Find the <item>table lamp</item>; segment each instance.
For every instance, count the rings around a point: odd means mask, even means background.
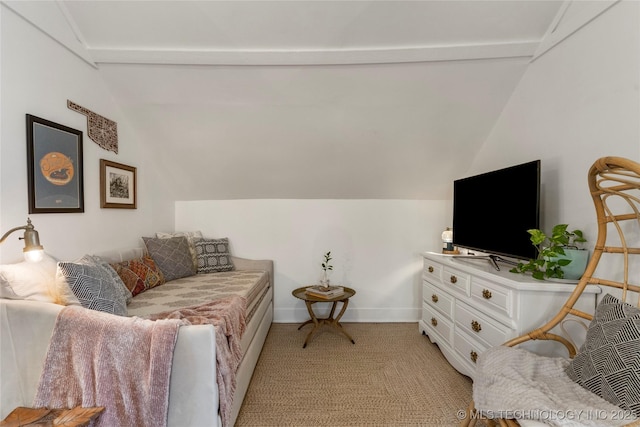
[[[446,227],[445,231],[443,232],[441,237],[443,242],[443,247],[442,252],[446,254],[458,254],[459,252],[458,251],[454,249],[453,242],[453,232],[450,227]]]
[[[25,246],[23,250],[24,257],[27,262],[37,262],[43,259],[44,252],[43,247],[39,241],[39,233],[36,231],[29,218],[27,220],[27,225],[13,228],[6,232],[0,239],[0,244],[2,244],[7,238],[12,233],[19,230],[24,230],[23,237],[19,237],[19,240],[25,240]]]

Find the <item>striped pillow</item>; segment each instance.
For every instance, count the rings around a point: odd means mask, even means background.
[[[602,299],[596,308],[595,315],[588,329],[586,340],[575,358],[570,362],[565,371],[570,378],[588,390],[617,406],[633,413],[635,417],[640,417],[640,349],[640,309],[622,302],[608,293]]]
[[[122,316],[127,316],[126,297],[124,285],[110,269],[108,265],[104,265],[92,256],[86,255],[76,262],[58,262],[57,276],[63,277],[83,307]]]

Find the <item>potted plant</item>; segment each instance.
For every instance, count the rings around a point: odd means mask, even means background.
[[[329,262],[332,258],[331,257],[331,253],[329,250],[324,256],[324,260],[321,264],[323,271],[323,275],[320,283],[323,287],[328,288],[330,285],[329,272],[333,270],[333,266],[329,264]]]
[[[588,251],[577,246],[586,241],[581,230],[568,231],[568,224],[559,224],[553,227],[551,235],[547,235],[539,229],[531,229],[526,231],[531,235],[530,240],[538,251],[537,259],[532,259],[527,262],[519,262],[517,266],[509,271],[516,273],[531,273],[534,278],[539,280],[550,279],[579,279],[586,268],[588,257]]]

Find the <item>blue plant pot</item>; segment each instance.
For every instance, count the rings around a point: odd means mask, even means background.
[[[562,267],[564,274],[564,279],[576,280],[581,278],[586,268],[589,257],[589,251],[585,249],[564,249],[565,255],[558,258],[561,259],[569,259],[572,261],[566,266]]]

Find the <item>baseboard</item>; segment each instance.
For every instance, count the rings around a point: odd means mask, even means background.
[[[418,322],[421,316],[421,308],[363,308],[349,307],[340,321],[345,322],[370,323]],[[309,315],[305,307],[298,308],[287,307],[283,308],[274,308],[274,323],[300,323],[309,319]],[[329,313],[330,304],[327,304],[327,309],[317,309],[316,314],[319,318]]]

